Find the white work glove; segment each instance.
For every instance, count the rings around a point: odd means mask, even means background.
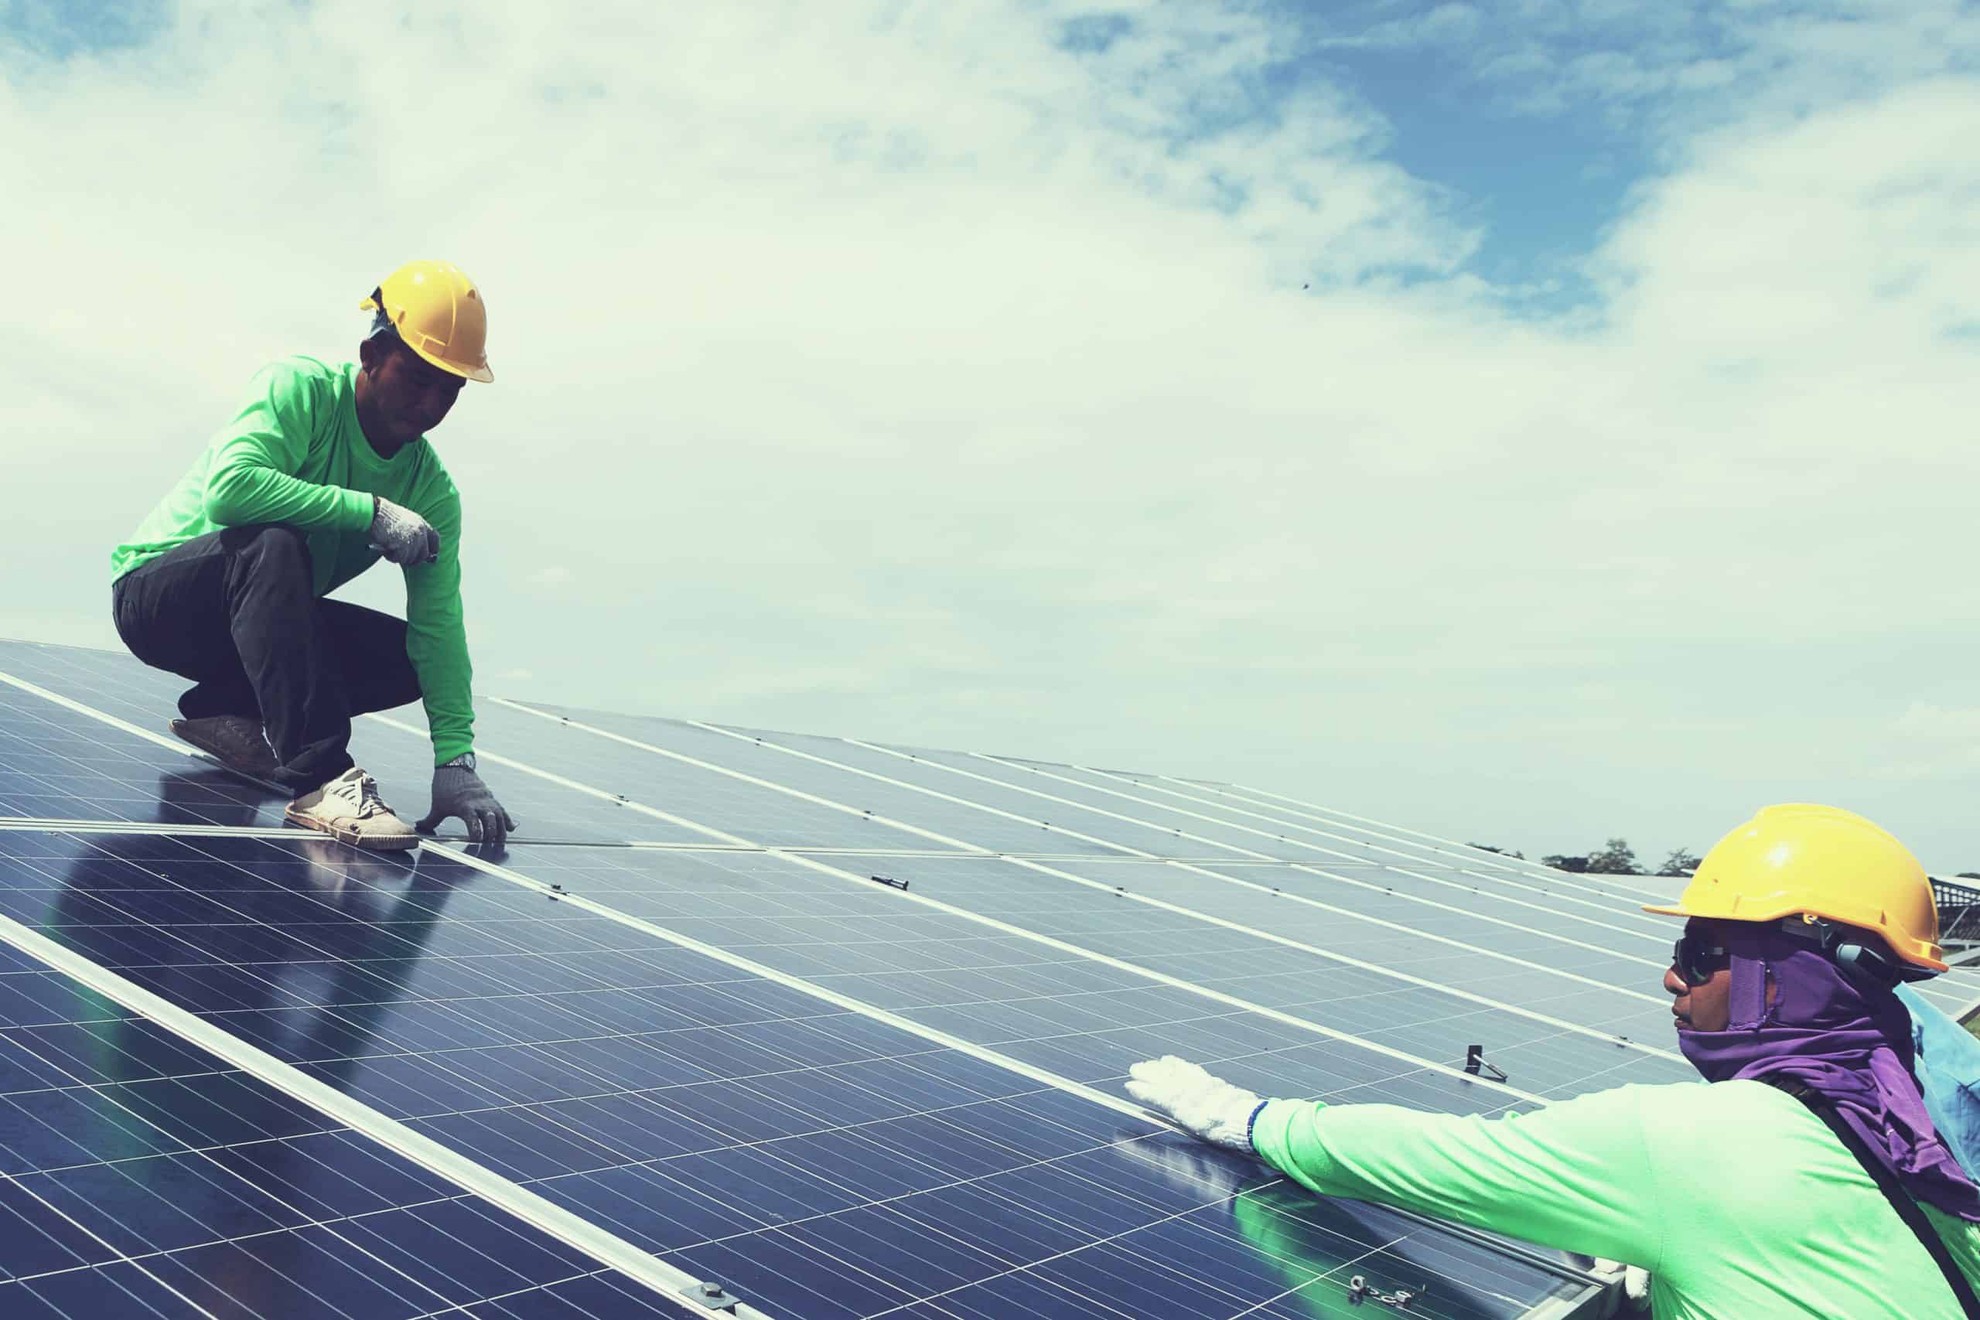
[[[369,541],[389,562],[402,566],[435,562],[441,541],[437,532],[421,515],[379,496],[374,496],[375,509],[369,532]]]
[[[1596,1257],[1593,1264],[1597,1272],[1612,1275],[1620,1271],[1622,1278],[1622,1297],[1618,1314],[1648,1314],[1650,1310],[1649,1300],[1651,1277],[1648,1271],[1640,1267]]]
[[[1219,1078],[1199,1066],[1172,1055],[1132,1065],[1126,1090],[1139,1102],[1159,1112],[1200,1140],[1247,1154],[1255,1153],[1249,1134],[1251,1118],[1262,1102],[1258,1095]]]
[[[1625,1273],[1624,1295],[1638,1310],[1649,1311],[1651,1276],[1648,1270],[1635,1266],[1627,1266]]]

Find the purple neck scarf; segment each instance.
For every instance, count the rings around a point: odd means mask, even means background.
[[[1915,1199],[1962,1219],[1980,1223],[1980,1194],[1935,1131],[1913,1072],[1914,1060],[1909,1012],[1894,995],[1859,991],[1820,951],[1773,926],[1728,923],[1717,927],[1731,956],[1730,1021],[1726,1031],[1679,1030],[1679,1048],[1708,1082],[1776,1078],[1796,1080],[1828,1102]],[[1778,989],[1774,1004],[1767,1005],[1768,974]]]

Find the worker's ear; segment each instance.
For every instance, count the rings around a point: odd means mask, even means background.
[[[360,365],[363,371],[368,374],[376,370],[379,364],[384,347],[376,336],[361,340],[359,355]]]

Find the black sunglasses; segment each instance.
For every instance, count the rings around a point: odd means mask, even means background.
[[[1730,965],[1728,950],[1722,945],[1713,942],[1709,932],[1688,930],[1675,941],[1672,957],[1672,966],[1687,985],[1695,987],[1705,984],[1718,971]]]

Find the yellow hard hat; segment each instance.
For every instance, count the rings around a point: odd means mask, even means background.
[[[484,383],[494,379],[486,359],[486,308],[475,285],[456,265],[437,261],[412,261],[387,276],[375,294],[361,302],[362,310],[382,310],[403,341],[424,360],[453,374]]]
[[[1946,971],[1938,943],[1939,923],[1929,877],[1913,854],[1897,839],[1867,819],[1836,807],[1806,804],[1768,806],[1720,840],[1705,856],[1675,905],[1644,907],[1650,913],[1761,923],[1797,915],[1822,918],[1878,933],[1903,962],[1934,971]]]

